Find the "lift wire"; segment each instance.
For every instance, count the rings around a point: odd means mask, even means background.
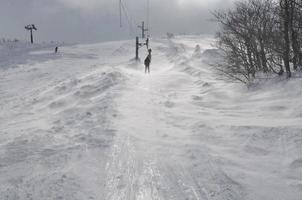
[[[130,35],[133,35],[134,33],[133,23],[129,14],[127,10],[123,4],[122,3],[122,8],[126,17],[129,27],[130,31]]]
[[[120,27],[122,27],[122,0],[119,0],[119,11],[120,23]]]
[[[131,15],[128,8],[122,0],[120,0],[120,23],[122,20],[122,13],[124,13],[130,29],[130,35],[135,35],[134,27],[135,21]]]
[[[135,20],[134,19],[132,15],[131,15],[127,6],[123,0],[119,0],[119,4],[120,18],[120,27],[122,27],[122,18],[123,12],[125,16],[130,29],[130,35],[133,35],[138,32],[133,30],[136,30],[133,28],[137,26],[135,25],[139,23]],[[150,36],[150,0],[145,0],[147,1],[146,12],[148,35],[149,38]]]
[[[147,25],[148,33],[148,37],[150,37],[150,0],[147,0]]]

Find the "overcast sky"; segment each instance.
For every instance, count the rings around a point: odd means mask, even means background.
[[[0,38],[11,38],[28,39],[28,34],[24,28],[25,25],[34,23],[39,30],[35,34],[37,40],[41,42],[46,41],[86,42],[92,42],[114,40],[132,38],[136,35],[138,30],[136,27],[141,21],[146,20],[147,0],[122,0],[129,11],[128,17],[133,25],[132,36],[125,14],[123,17],[123,27],[120,29],[119,20],[119,0],[0,0]],[[151,34],[155,36],[165,34],[166,32],[179,33],[211,33],[215,32],[215,24],[209,21],[212,17],[210,12],[216,9],[227,8],[232,0],[150,0],[150,14]]]

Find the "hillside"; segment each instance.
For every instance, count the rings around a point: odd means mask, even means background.
[[[221,79],[205,61],[216,58],[212,45],[214,39],[209,36],[179,36],[172,40],[152,39],[153,58],[150,75],[145,75],[143,64],[133,62],[134,52],[134,41],[124,41],[60,47],[58,54],[54,54],[52,45],[29,47],[22,45],[9,48],[1,43],[0,50],[0,199],[9,200],[133,200],[182,200],[186,199],[231,200],[300,200],[302,195],[302,86],[302,81],[298,78],[282,82],[276,78],[262,85],[249,88],[239,83],[231,83]],[[140,52],[143,59],[148,53],[143,47]]]

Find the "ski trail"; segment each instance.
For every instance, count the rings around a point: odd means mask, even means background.
[[[192,102],[192,96],[197,95],[199,91],[198,87],[190,75],[178,71],[172,70],[171,64],[167,63],[160,64],[155,61],[154,68],[151,75],[142,74],[136,71],[123,70],[130,77],[120,97],[116,99],[118,117],[114,123],[117,134],[110,161],[107,163],[106,199],[111,200],[177,200],[188,199],[192,200],[209,199],[241,199],[240,189],[216,164],[208,153],[207,149],[201,154],[204,161],[204,165],[202,170],[193,170],[192,166],[188,166],[183,159],[183,142],[188,140],[192,132],[188,127],[196,122],[196,107]],[[200,176],[198,179],[196,175]]]
[[[105,199],[136,199],[140,200],[156,199],[160,199],[157,189],[156,180],[159,175],[156,166],[156,159],[147,154],[150,151],[140,152],[140,150],[136,143],[137,137],[138,134],[145,135],[144,131],[149,135],[156,133],[152,128],[155,124],[152,108],[147,109],[148,105],[152,105],[152,99],[148,98],[142,100],[143,96],[141,92],[147,89],[143,86],[133,91],[129,91],[121,98],[119,103],[120,115],[120,119],[117,119],[116,126],[120,128],[118,136],[117,135],[112,154],[111,159],[107,166],[107,194]],[[141,104],[136,108],[139,98]],[[146,113],[139,113],[144,111],[146,110]],[[140,94],[139,96],[135,96],[135,94]]]

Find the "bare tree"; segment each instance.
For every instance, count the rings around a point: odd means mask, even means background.
[[[270,0],[249,0],[235,3],[235,8],[226,12],[220,11],[214,13],[216,20],[221,24],[222,28],[218,35],[219,44],[219,48],[224,52],[226,64],[223,69],[218,70],[230,73],[238,77],[235,72],[240,72],[241,76],[244,74],[243,78],[248,82],[255,78],[257,72],[261,72],[265,73],[272,72],[278,73],[282,70],[277,71],[274,63],[277,63],[278,58],[278,54],[275,53],[276,49],[274,46],[275,38],[273,35],[278,35],[274,32],[278,29],[278,18],[275,11],[275,4]]]
[[[247,0],[235,3],[234,8],[226,11],[217,11],[213,13],[215,18],[221,26],[221,29],[217,35],[218,41],[218,47],[223,51],[224,63],[217,64],[217,69],[230,77],[242,80],[244,82],[249,82],[261,74],[266,74],[275,73],[283,76],[284,68],[289,79],[292,75],[291,66],[295,70],[302,67],[302,0]]]

